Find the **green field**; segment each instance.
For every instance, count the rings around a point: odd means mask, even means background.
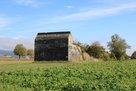
[[[134,61],[128,61],[116,62],[118,61],[112,62],[86,62],[88,61],[80,62],[43,62],[23,61],[0,61],[0,91],[49,91],[47,90],[54,91],[136,91],[136,62]]]

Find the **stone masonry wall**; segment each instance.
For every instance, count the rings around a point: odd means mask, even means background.
[[[38,34],[35,40],[35,61],[42,61],[46,60],[44,61],[57,60],[68,60],[66,61],[70,60],[68,61],[78,60],[82,60],[82,55],[80,47],[79,48],[76,44],[75,46],[72,36],[70,32],[53,32],[49,33],[38,33]]]

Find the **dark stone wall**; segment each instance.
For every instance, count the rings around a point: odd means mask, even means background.
[[[63,60],[68,61],[75,61],[82,60],[82,53],[80,47],[74,44],[74,41],[72,37],[71,33],[66,31],[67,32],[52,32],[42,33],[38,33],[36,38],[35,41],[35,61],[49,61],[56,60],[65,61]]]
[[[68,60],[68,38],[64,37],[65,38],[55,38],[57,37],[51,38],[43,38],[45,37],[37,39],[35,41],[35,60],[39,61],[46,60],[46,61],[53,60]]]

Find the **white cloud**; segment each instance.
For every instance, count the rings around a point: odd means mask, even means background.
[[[68,9],[73,9],[75,7],[73,6],[69,5],[65,7]]]
[[[105,8],[96,8],[85,11],[80,12],[67,15],[63,16],[61,16],[53,18],[51,20],[50,19],[48,23],[50,24],[53,23],[57,23],[67,21],[79,20],[83,20],[92,18],[97,17],[106,16],[120,13],[127,10],[132,9],[136,9],[136,3],[129,3],[125,4],[122,4],[117,6]]]
[[[11,24],[11,20],[7,18],[3,17],[0,17],[0,27],[5,27]]]
[[[0,37],[0,48],[2,49],[9,50],[13,50],[16,45],[18,44],[22,44],[27,48],[34,48],[34,40],[27,39],[20,37],[11,38],[9,37]]]
[[[45,2],[43,2],[40,0],[15,0],[16,2],[17,3],[21,5],[29,6],[36,7],[40,6],[45,4]]]

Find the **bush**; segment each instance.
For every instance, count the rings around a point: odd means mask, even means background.
[[[110,59],[109,53],[105,51],[105,49],[97,42],[95,42],[87,48],[86,52],[91,56],[95,57],[96,58],[103,59],[105,61],[111,60]]]

